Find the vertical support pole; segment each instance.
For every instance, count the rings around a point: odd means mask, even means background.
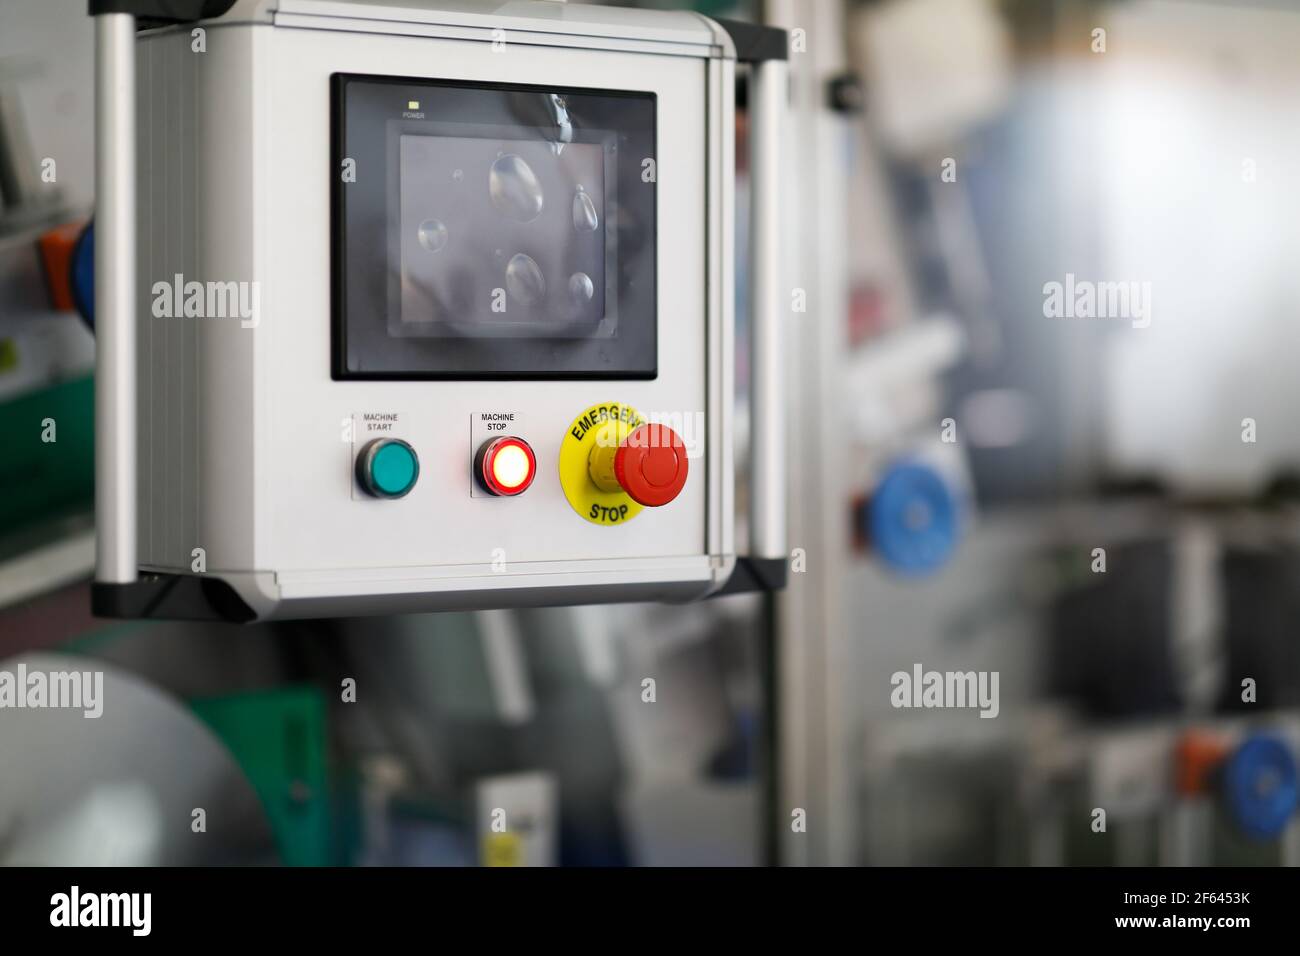
[[[772,59],[753,64],[750,107],[751,127],[752,224],[751,233],[751,453],[750,554],[757,558],[782,559],[786,558],[786,451],[784,309],[788,293],[782,281],[784,266],[782,245],[781,212],[785,187],[781,177],[781,158],[788,104],[788,62]]]
[[[95,430],[96,582],[126,585],[137,580],[136,333],[136,184],[135,17],[129,14],[109,13],[95,16],[96,55],[95,290],[96,343]]]

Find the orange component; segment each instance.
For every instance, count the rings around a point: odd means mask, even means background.
[[[71,292],[70,270],[72,255],[78,238],[85,224],[81,222],[63,224],[50,230],[38,238],[38,246],[44,269],[51,302],[55,309],[61,311],[76,311],[76,306]]]
[[[1210,788],[1210,775],[1225,759],[1230,749],[1226,741],[1218,736],[1204,731],[1190,730],[1184,733],[1175,746],[1175,789],[1181,796],[1192,796],[1206,793]]]

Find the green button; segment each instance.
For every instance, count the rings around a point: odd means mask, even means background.
[[[404,441],[393,439],[380,439],[372,443],[363,454],[363,483],[371,493],[381,497],[395,498],[405,495],[415,484],[419,470],[418,459],[413,449]]]

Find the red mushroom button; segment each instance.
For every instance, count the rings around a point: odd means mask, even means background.
[[[673,429],[661,424],[644,424],[628,434],[615,453],[613,468],[618,483],[634,501],[644,506],[653,507],[665,505],[675,499],[684,486],[688,472],[688,460],[684,443]]]

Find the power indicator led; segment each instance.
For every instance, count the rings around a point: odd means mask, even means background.
[[[536,473],[536,458],[527,441],[511,436],[503,436],[485,443],[476,454],[474,472],[479,484],[488,492],[497,496],[514,496],[522,493],[531,485]]]
[[[493,458],[492,469],[493,478],[498,486],[508,489],[516,489],[526,484],[532,473],[532,467],[529,457],[523,448],[517,445],[510,444],[501,448]]]

